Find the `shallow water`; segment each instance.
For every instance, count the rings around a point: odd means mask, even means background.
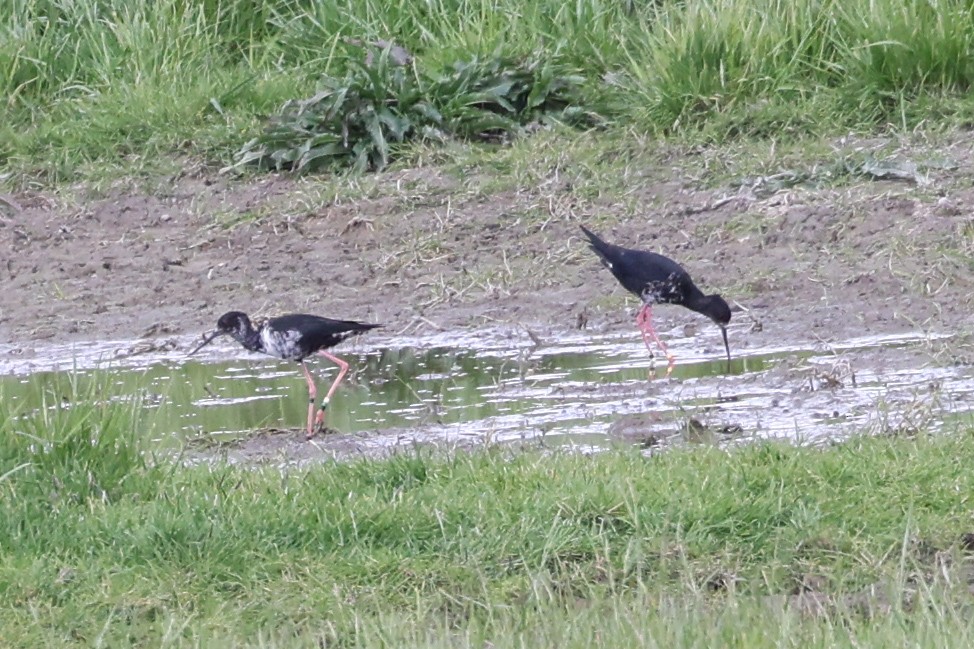
[[[559,411],[578,411],[582,403],[571,403],[566,393],[576,387],[647,381],[647,358],[636,359],[632,354],[549,350],[513,357],[448,347],[425,349],[401,348],[342,355],[353,366],[328,409],[328,426],[350,434],[385,428],[457,423],[520,417],[524,420],[557,421]],[[268,426],[297,428],[304,425],[307,411],[306,384],[298,364],[255,356],[250,359],[208,362],[161,359],[142,368],[118,368],[111,370],[113,395],[141,395],[152,411],[150,431],[158,439],[213,434],[231,434]],[[8,399],[38,404],[45,393],[50,397],[68,393],[71,382],[77,382],[76,391],[84,393],[97,370],[49,371],[0,378],[0,392]],[[727,370],[725,361],[680,366],[673,375],[683,377],[718,376]],[[318,359],[308,364],[319,379],[319,400],[337,373],[333,364]],[[763,366],[762,359],[736,360],[731,367],[736,373]]]
[[[529,438],[582,446],[599,445],[613,438],[652,447],[678,441],[732,442],[756,438],[781,437],[812,443],[857,432],[904,433],[966,417],[974,408],[974,375],[969,367],[940,367],[924,360],[923,350],[931,337],[906,335],[857,339],[829,345],[736,350],[729,375],[722,348],[692,339],[675,345],[679,361],[669,380],[659,366],[649,381],[651,360],[637,337],[609,338],[576,334],[539,346],[518,332],[476,332],[411,339],[386,338],[383,347],[350,346],[341,354],[353,367],[329,407],[328,426],[376,446],[448,439],[506,441]],[[266,427],[302,429],[307,413],[306,385],[299,367],[228,346],[210,348],[198,358],[184,356],[189,340],[153,349],[127,343],[102,343],[31,354],[30,359],[0,352],[0,396],[27,405],[58,402],[73,380],[79,393],[97,372],[111,372],[111,398],[141,397],[148,406],[145,432],[163,446],[177,446],[187,439],[229,440]],[[309,364],[323,394],[335,375],[335,367],[323,359]]]

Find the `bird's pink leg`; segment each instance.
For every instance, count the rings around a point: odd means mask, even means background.
[[[652,315],[651,306],[646,303],[638,313],[636,319],[636,323],[640,330],[645,344],[651,355],[655,355],[654,354],[649,342],[650,336],[663,352],[668,361],[667,376],[671,375],[675,362],[675,356],[669,353],[667,348],[655,331],[651,321]]]
[[[331,397],[349,369],[349,363],[321,349],[318,353],[327,358],[339,366],[340,370],[336,378],[329,389],[321,404],[321,408],[318,412],[316,422],[315,430],[323,428],[325,421],[326,410]],[[309,422],[309,429],[308,438],[310,439],[314,434],[310,427],[310,419]]]
[[[314,379],[303,361],[300,362],[308,384],[309,400],[309,405],[307,423],[307,437],[310,438],[313,434],[312,424],[313,426],[315,407],[315,401],[317,392]]]

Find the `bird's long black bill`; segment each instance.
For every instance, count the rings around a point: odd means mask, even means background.
[[[210,343],[219,336],[225,332],[218,330],[208,335],[209,336],[204,336],[204,340],[195,348],[190,352],[189,352],[188,356],[191,356]]]
[[[722,326],[720,327],[727,356],[727,370],[729,374],[731,371],[731,357],[729,349],[729,345],[727,335],[726,327]]]

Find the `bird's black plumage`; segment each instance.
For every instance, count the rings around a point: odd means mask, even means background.
[[[694,283],[685,269],[676,262],[662,255],[647,251],[626,248],[606,242],[583,226],[579,226],[588,239],[590,247],[626,290],[640,297],[646,306],[639,316],[639,327],[654,337],[660,345],[665,350],[652,328],[648,308],[655,304],[671,304],[680,305],[709,317],[721,328],[729,363],[730,355],[726,335],[726,326],[731,318],[731,311],[726,301],[719,295],[705,295]]]
[[[589,239],[590,247],[595,252],[624,288],[638,296],[645,302],[653,304],[673,304],[680,305],[705,315],[721,325],[726,325],[731,319],[730,309],[726,302],[718,295],[707,296],[695,285],[690,276],[678,263],[662,255],[652,252],[626,248],[606,242],[583,226],[579,226]]]
[[[304,372],[308,385],[310,401],[308,416],[308,437],[313,436],[314,401],[317,391],[313,378],[304,363],[305,359],[315,354],[324,356],[339,365],[340,371],[324,399],[317,420],[319,427],[324,426],[324,412],[332,395],[348,369],[348,363],[324,351],[351,337],[381,326],[347,320],[339,320],[306,314],[290,314],[266,320],[256,328],[245,313],[238,311],[230,311],[219,317],[216,330],[207,336],[190,354],[195,353],[220,335],[229,335],[248,350],[300,363]]]
[[[218,320],[218,332],[231,336],[247,349],[286,360],[301,361],[320,350],[331,348],[350,337],[380,326],[347,320],[337,320],[309,314],[291,314],[269,319],[255,329],[247,315],[234,310],[225,314]]]

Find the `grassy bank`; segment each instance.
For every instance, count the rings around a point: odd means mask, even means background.
[[[9,410],[0,415],[0,593],[9,605],[0,610],[0,634],[11,646],[148,644],[155,646],[483,646],[487,639],[495,646],[902,646],[968,646],[971,632],[963,536],[970,530],[974,477],[965,458],[974,454],[974,439],[967,433],[943,437],[860,439],[822,451],[767,443],[729,452],[700,447],[647,458],[626,449],[591,457],[568,454],[509,453],[499,448],[445,459],[417,455],[303,469],[243,468],[221,465],[186,467],[151,460],[133,434],[142,415],[139,404],[82,405],[89,395],[52,395],[52,402],[77,404],[17,419]],[[809,597],[825,610],[809,614]]]
[[[314,95],[325,77],[341,78],[362,52],[348,49],[346,39],[391,39],[414,55],[414,73],[436,72],[470,57],[533,57],[584,80],[583,106],[627,127],[655,134],[688,133],[714,139],[756,135],[776,138],[852,128],[903,127],[971,116],[969,89],[974,78],[974,13],[968,3],[885,0],[853,4],[829,0],[704,0],[655,2],[455,0],[398,4],[374,1],[329,3],[228,1],[223,2],[15,0],[0,19],[0,91],[5,98],[7,117],[0,129],[0,165],[9,182],[51,181],[118,168],[158,167],[157,158],[195,156],[217,165],[225,165],[285,101]]]

